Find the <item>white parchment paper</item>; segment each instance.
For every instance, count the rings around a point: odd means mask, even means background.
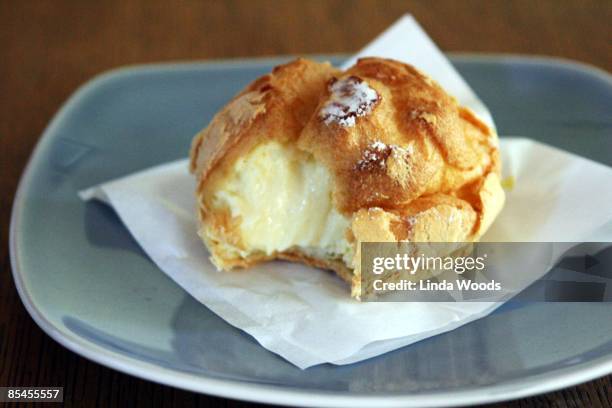
[[[360,303],[350,298],[347,285],[329,272],[285,262],[270,262],[247,270],[230,273],[217,271],[208,259],[209,255],[196,233],[196,224],[194,192],[195,182],[187,170],[187,159],[151,168],[80,192],[82,200],[99,199],[112,206],[130,232],[159,268],[195,298],[229,323],[252,335],[261,345],[301,368],[323,363],[346,364],[369,358],[455,328],[487,315],[502,303]],[[603,188],[612,178],[612,169],[589,160],[525,139],[503,139],[502,144],[504,176],[515,176],[515,186],[507,195],[506,207],[485,238],[490,241],[576,241],[604,231],[612,218],[612,190]],[[492,125],[488,111],[413,19],[405,16],[359,54],[390,57],[412,63],[435,78],[463,104],[468,105]],[[535,280],[547,271],[546,269],[531,271]]]

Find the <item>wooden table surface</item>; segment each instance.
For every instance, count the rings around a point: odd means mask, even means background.
[[[65,386],[65,401],[80,405],[113,406],[122,403],[163,406],[252,406],[246,403],[195,394],[141,380],[95,364],[65,349],[43,333],[31,319],[20,302],[11,278],[8,248],[8,227],[13,197],[21,173],[34,145],[51,118],[76,87],[100,72],[122,65],[173,60],[206,59],[296,54],[350,52],[357,50],[404,13],[412,12],[444,51],[540,54],[576,59],[612,71],[612,1],[532,1],[271,1],[183,1],[174,3],[165,1],[33,1],[1,0],[0,5],[0,228],[1,232],[0,319],[0,386]],[[507,403],[512,407],[551,406],[612,406],[612,375],[561,391]]]

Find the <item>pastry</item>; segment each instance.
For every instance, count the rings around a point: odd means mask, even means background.
[[[360,297],[360,242],[476,242],[489,227],[503,206],[504,196],[500,181],[500,160],[497,135],[466,108],[462,107],[434,81],[410,65],[387,59],[363,58],[343,73],[328,64],[299,59],[280,66],[252,83],[232,99],[193,140],[190,158],[190,169],[197,179],[196,193],[200,235],[210,252],[213,263],[221,270],[242,268],[273,259],[284,259],[332,270],[350,284],[352,297]]]

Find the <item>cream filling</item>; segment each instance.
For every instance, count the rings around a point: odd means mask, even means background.
[[[238,159],[214,195],[213,204],[221,208],[229,208],[232,217],[240,220],[238,228],[243,249],[235,249],[242,258],[256,251],[268,255],[294,248],[298,248],[309,255],[318,258],[333,258],[344,259],[345,263],[352,259],[353,250],[346,238],[346,233],[350,220],[335,209],[332,200],[332,179],[326,167],[318,163],[312,155],[299,150],[295,147],[274,142],[267,142],[257,147],[247,155]]]

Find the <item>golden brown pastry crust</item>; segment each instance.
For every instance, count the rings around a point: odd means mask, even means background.
[[[269,255],[255,253],[238,256],[224,251],[227,243],[248,252],[248,248],[242,248],[236,224],[227,211],[214,210],[209,201],[235,160],[257,145],[273,138],[278,142],[292,144],[312,155],[329,169],[334,181],[334,206],[352,220],[348,236],[355,246],[358,260],[359,242],[404,241],[476,241],[488,228],[503,206],[504,195],[500,182],[500,161],[497,136],[469,110],[462,107],[435,82],[409,65],[387,59],[365,58],[344,73],[328,65],[301,59],[282,65],[255,81],[230,101],[194,139],[191,151],[190,170],[198,177],[197,193],[201,226],[200,233],[212,254],[214,263],[222,269],[245,267],[274,258],[287,259],[333,270],[352,285],[354,297],[359,285],[358,261],[353,271],[339,259],[317,259],[297,249]],[[357,94],[357,104],[352,106],[352,99],[344,106],[342,96]]]
[[[369,115],[357,118],[355,125],[350,127],[335,123],[326,123],[317,112],[307,124],[298,141],[300,148],[310,152],[334,172],[336,179],[336,201],[342,212],[349,214],[362,208],[379,207],[387,209],[397,209],[419,197],[437,193],[449,193],[499,168],[496,136],[468,110],[461,107],[433,81],[410,66],[394,61],[376,58],[364,58],[342,75],[340,79],[352,76],[365,80],[381,97]],[[379,155],[378,160],[369,161],[373,165],[361,165],[369,154]],[[326,102],[325,98],[318,107],[319,112]]]

